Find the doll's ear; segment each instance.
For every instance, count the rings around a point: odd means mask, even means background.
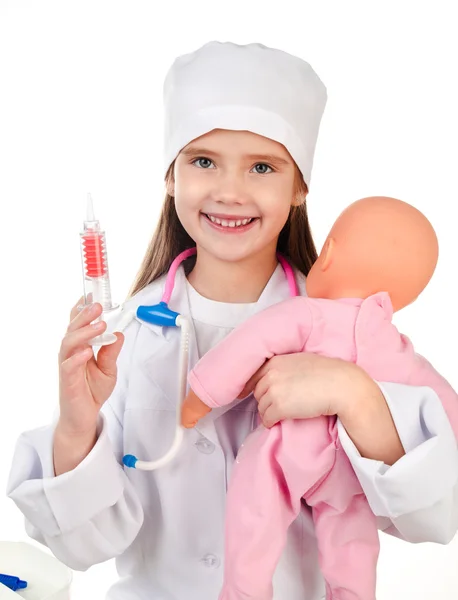
[[[321,252],[321,264],[320,266],[322,271],[326,271],[331,265],[334,253],[335,246],[335,242],[334,238],[328,237],[325,243]]]

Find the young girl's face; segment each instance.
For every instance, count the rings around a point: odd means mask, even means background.
[[[239,261],[255,255],[274,255],[279,234],[287,220],[294,199],[296,166],[284,145],[247,131],[214,130],[194,140],[181,151],[175,162],[173,189],[169,191],[175,196],[175,204],[178,216],[183,226],[199,248],[223,261]]]

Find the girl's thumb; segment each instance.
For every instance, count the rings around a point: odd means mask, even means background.
[[[116,332],[117,341],[112,344],[101,347],[97,355],[97,364],[100,370],[108,376],[113,376],[116,372],[116,362],[123,345],[125,337],[123,333]]]

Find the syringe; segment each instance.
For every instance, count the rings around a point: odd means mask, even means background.
[[[93,322],[104,320],[104,313],[117,309],[118,305],[112,304],[110,282],[109,278],[107,249],[105,236],[105,232],[101,230],[99,221],[95,219],[91,193],[87,196],[87,215],[83,225],[85,229],[80,233],[84,294],[84,304],[101,303],[103,310],[102,315]],[[117,338],[113,333],[104,332],[90,340],[89,344],[95,346],[107,345],[116,342]]]

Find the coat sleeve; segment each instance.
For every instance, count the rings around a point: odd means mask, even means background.
[[[406,454],[391,466],[361,456],[339,420],[339,437],[362,486],[372,509],[379,518],[379,527],[387,533],[411,542],[434,542],[446,544],[451,541],[458,530],[458,455],[456,439],[452,427],[439,397],[433,389],[423,386],[413,386],[396,383],[377,383],[385,397]]]
[[[123,404],[126,390],[129,361],[139,324],[134,322],[125,331],[125,341],[118,359],[118,377],[114,391],[103,407],[98,422],[98,439],[93,449],[77,467],[69,472],[55,476],[53,462],[53,438],[55,422],[51,425],[23,433],[17,442],[7,486],[7,494],[24,514],[26,531],[28,535],[48,547],[58,559],[72,569],[84,571],[93,565],[120,555],[135,539],[143,522],[143,511],[139,499],[120,462],[122,455],[122,425],[116,414],[116,407]]]

